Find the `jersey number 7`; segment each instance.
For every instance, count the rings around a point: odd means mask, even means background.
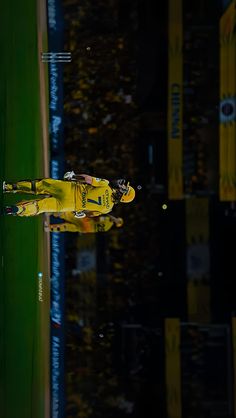
[[[99,195],[98,200],[88,199],[87,200],[88,202],[93,203],[99,205],[103,204],[102,203],[101,195],[100,197]]]

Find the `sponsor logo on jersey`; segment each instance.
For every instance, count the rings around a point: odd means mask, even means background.
[[[82,193],[82,208],[85,208],[86,206],[86,193],[84,190]]]
[[[110,205],[109,192],[107,189],[105,192],[105,205],[108,210],[110,207]]]

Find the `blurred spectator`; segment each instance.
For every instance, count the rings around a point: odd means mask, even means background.
[[[71,233],[67,245],[66,321],[67,327],[66,343],[67,357],[67,416],[94,417],[113,417],[138,416],[141,389],[146,388],[146,398],[150,400],[148,380],[152,375],[156,392],[154,397],[163,395],[163,376],[156,367],[156,350],[160,349],[161,343],[155,329],[159,320],[164,316],[161,290],[170,279],[160,264],[160,234],[162,218],[160,197],[147,192],[144,186],[131,210],[127,207],[117,208],[116,215],[123,218],[125,222],[122,231],[113,228],[104,236],[96,236],[97,248],[97,271],[81,272],[77,264],[75,248],[78,248],[78,240]],[[66,171],[74,170],[105,178],[114,179],[117,172],[135,182],[143,176],[140,172],[140,158],[137,144],[140,133],[140,116],[136,97],[138,56],[138,0],[63,0],[65,20],[65,50],[72,51],[73,63],[64,67],[64,94]],[[209,157],[208,126],[215,122],[215,109],[212,103],[218,102],[212,84],[206,99],[205,87],[216,80],[210,74],[215,71],[208,56],[212,34],[208,27],[201,29],[199,13],[191,13],[187,2],[184,18],[184,84],[183,88],[184,102],[184,161],[185,193],[191,195],[204,193],[209,190]],[[202,359],[191,352],[191,370],[194,376],[194,384],[185,387],[190,395],[198,389],[200,378],[195,375]],[[197,330],[191,330],[192,336],[198,347],[202,342]],[[161,128],[165,135],[165,110],[162,109]],[[122,22],[122,4],[127,14]],[[154,354],[149,346],[155,346]],[[158,391],[155,385],[159,378]],[[144,416],[147,405],[144,401]],[[190,405],[190,410],[194,411],[194,406]]]

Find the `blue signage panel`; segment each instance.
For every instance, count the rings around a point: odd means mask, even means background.
[[[65,294],[64,286],[65,280],[65,241],[64,234],[52,233],[51,236],[51,418],[64,418],[65,414],[65,386],[64,382],[65,374],[65,352],[64,329],[64,316]],[[64,128],[63,123],[63,63],[48,62],[49,80],[49,112],[50,124],[49,128],[50,136],[50,147],[51,157],[50,174],[52,178],[58,179],[63,177],[64,171],[64,143],[63,132]],[[48,52],[55,52],[63,51],[64,47],[63,33],[64,27],[62,4],[60,0],[48,0],[47,4],[48,18]]]

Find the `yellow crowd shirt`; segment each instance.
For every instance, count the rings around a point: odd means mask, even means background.
[[[105,232],[109,230],[110,230],[114,223],[109,217],[110,216],[98,216],[100,217],[92,218],[84,218],[80,220],[83,221],[88,221],[86,222],[81,222],[81,231],[82,233],[85,227],[86,232],[95,232],[93,233],[101,232]]]
[[[58,216],[65,221],[64,223],[52,224],[51,229],[52,232],[65,232],[67,231],[85,233],[92,233],[105,232],[111,229],[114,223],[109,216],[100,216],[92,218],[84,217],[86,218],[76,218],[73,213],[62,213]]]

